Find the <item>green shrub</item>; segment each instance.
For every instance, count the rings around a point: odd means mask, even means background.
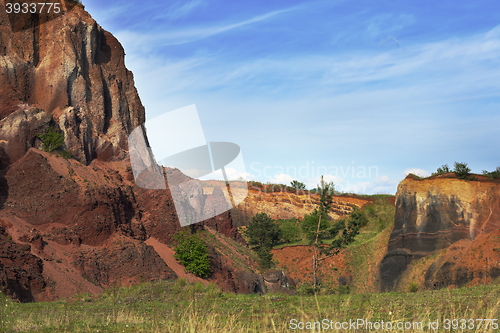
[[[271,218],[268,214],[264,213],[258,213],[252,217],[252,221],[248,226],[245,231],[246,236],[249,238],[249,244],[257,248],[263,247],[267,248],[271,248],[279,242],[280,238],[280,231],[278,225]]]
[[[316,236],[317,236],[319,240],[324,239],[329,237],[328,230],[330,226],[330,222],[328,220],[328,216],[326,212],[322,212],[320,209],[316,209],[309,214],[305,215],[301,223],[301,228],[304,233],[311,244],[315,242]],[[319,228],[317,227],[319,222]]]
[[[72,153],[70,151],[64,150],[60,150],[59,153],[61,156],[62,157],[67,160],[67,159],[72,158]]]
[[[293,180],[291,183],[291,187],[295,189],[296,190],[304,190],[306,189],[306,185],[303,183],[297,180]]]
[[[204,241],[196,234],[190,234],[185,231],[180,231],[175,235],[176,245],[174,249],[176,253],[174,257],[179,260],[181,264],[185,266],[186,271],[201,277],[208,277],[211,273],[210,260],[209,260],[207,247]]]
[[[280,235],[283,242],[288,243],[292,243],[292,242],[300,240],[302,237],[302,232],[297,219],[287,219],[285,220],[279,220],[278,222],[280,231]]]
[[[441,166],[443,167],[438,167],[436,172],[435,172],[431,175],[436,175],[443,174],[451,172],[451,171],[448,166],[447,164],[443,165]]]
[[[417,292],[419,288],[418,284],[411,282],[408,287],[408,291],[411,292]]]
[[[468,167],[466,163],[462,163],[456,162],[454,164],[454,172],[455,174],[459,179],[468,180],[470,179],[470,173],[471,169]]]
[[[261,190],[263,188],[263,184],[261,182],[255,181],[249,181],[248,184],[248,188],[249,186],[252,190],[252,188],[256,190]]]
[[[300,283],[297,287],[297,292],[302,295],[312,295],[317,294],[319,290],[319,286],[314,286],[309,283]]]
[[[342,285],[340,286],[339,286],[334,290],[338,293],[342,295],[350,294],[351,290],[351,287],[348,285]]]
[[[500,167],[497,167],[495,171],[489,172],[485,170],[483,170],[483,175],[484,175],[492,179],[500,179]]]
[[[44,134],[38,135],[36,136],[42,140],[42,149],[45,151],[50,153],[64,144],[64,136],[62,132],[56,130],[56,129],[51,126],[49,126],[45,132]]]

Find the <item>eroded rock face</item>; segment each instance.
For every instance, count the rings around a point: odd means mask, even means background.
[[[266,193],[262,190],[258,188],[250,187],[246,198],[239,204],[237,208],[232,210],[234,220],[236,225],[240,226],[248,225],[255,214],[263,212],[275,219],[282,219],[303,218],[304,215],[309,214],[318,207],[319,201],[319,196],[306,191],[288,192],[285,191],[272,193]],[[334,195],[329,215],[333,219],[337,219],[348,216],[352,212],[355,207],[360,208],[371,201],[359,197],[339,196]]]
[[[42,22],[35,16],[23,16],[23,21],[13,26],[0,3],[0,227],[0,251],[4,260],[0,260],[0,285],[3,291],[22,301],[49,300],[72,295],[60,292],[64,289],[76,292],[96,292],[115,283],[177,278],[175,274],[145,240],[152,236],[169,245],[180,227],[169,190],[146,190],[135,185],[128,156],[127,138],[130,132],[145,121],[145,112],[135,89],[132,74],[124,67],[124,49],[111,34],[104,30],[78,5],[64,15]],[[42,141],[36,136],[43,133],[50,125],[64,132],[64,149],[72,153],[73,158],[65,159],[57,154],[41,151]],[[244,242],[232,223],[230,213],[226,212],[192,227],[201,228],[205,224],[232,238]],[[231,271],[227,269],[221,277],[233,279]]]
[[[105,248],[86,251],[82,251],[79,256],[75,258],[73,265],[78,268],[83,276],[98,285],[103,286],[111,286],[115,283],[126,283],[132,281],[168,280],[177,278],[177,276],[166,264],[155,251],[152,247],[140,242],[128,240],[121,241],[116,241],[113,245]]]
[[[12,237],[9,236],[5,230],[5,227],[0,227],[0,285],[4,293],[23,302],[30,302],[35,300],[35,296],[42,291],[46,284],[42,274],[43,270],[43,263],[41,259],[31,253],[31,248],[30,244],[18,244],[12,241]]]
[[[480,235],[489,234],[499,229],[500,223],[500,184],[480,176],[478,181],[466,181],[455,178],[450,174],[422,180],[409,176],[399,184],[396,196],[396,208],[395,225],[389,241],[388,252],[383,261],[380,269],[382,289],[391,289],[396,283],[411,262],[431,254],[436,254],[443,250],[460,241],[461,246],[467,248],[477,240]],[[435,280],[431,285],[440,286],[455,284],[462,285],[464,280],[473,280],[474,273],[469,272],[465,274],[460,265],[451,264],[448,260],[448,264],[442,262],[431,267],[427,273],[427,280]],[[466,250],[461,255],[466,255]]]
[[[132,74],[124,67],[124,51],[121,45],[111,34],[100,27],[81,6],[75,6],[72,10],[61,16],[49,21],[43,22],[38,21],[35,16],[26,16],[26,26],[31,28],[18,31],[13,30],[5,10],[0,10],[0,84],[2,96],[7,96],[8,100],[0,103],[0,115],[2,122],[0,129],[0,141],[12,162],[21,157],[28,148],[41,145],[33,139],[33,134],[40,133],[50,124],[57,125],[64,132],[66,149],[70,150],[75,158],[88,165],[94,158],[111,159],[122,159],[126,157],[127,137],[132,130],[144,122],[144,109],[135,89]],[[38,114],[36,121],[26,114],[26,109],[40,109],[45,114]],[[25,110],[24,115],[18,110]]]

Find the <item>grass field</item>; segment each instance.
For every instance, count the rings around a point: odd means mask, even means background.
[[[2,332],[197,332],[341,332],[497,332],[493,321],[486,327],[486,321],[477,329],[480,319],[498,319],[500,312],[500,286],[483,286],[468,288],[408,293],[383,293],[307,296],[301,295],[289,296],[274,294],[260,295],[239,295],[222,292],[214,285],[189,284],[182,280],[140,284],[133,287],[113,288],[98,296],[80,295],[72,299],[48,303],[43,302],[24,304],[14,303],[2,295],[0,315]],[[461,319],[474,319],[475,329],[461,329],[460,325],[472,325],[472,321],[460,322]],[[301,325],[317,328],[300,330]],[[397,325],[406,325],[407,329],[397,329]],[[361,325],[353,328],[349,321]],[[449,322],[445,319],[458,319],[458,322]],[[430,321],[438,327],[429,328]]]

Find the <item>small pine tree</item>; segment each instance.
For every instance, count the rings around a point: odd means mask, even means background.
[[[270,268],[272,265],[272,255],[271,251],[272,247],[278,243],[280,239],[280,230],[277,224],[272,220],[270,216],[265,213],[258,213],[252,217],[252,220],[245,231],[245,234],[249,239],[248,243],[253,247],[260,259],[260,264],[261,268],[266,269]]]

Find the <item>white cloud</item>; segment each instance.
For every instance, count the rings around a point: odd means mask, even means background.
[[[337,176],[327,174],[323,176],[323,180],[328,183],[333,181],[335,188],[335,190],[339,191],[339,187],[341,187],[345,186],[348,182],[347,180]],[[321,181],[321,176],[317,176],[319,177],[308,178],[308,179],[304,181],[308,189],[317,188]]]
[[[242,179],[248,181],[253,180],[256,178],[255,175],[252,174],[247,172],[241,171],[239,171],[233,168],[227,167],[229,168],[225,168],[225,171],[228,178],[228,180],[238,180]]]
[[[289,185],[294,178],[287,174],[281,173],[275,175],[273,179],[272,177],[269,181],[272,183],[282,184]]]
[[[398,181],[392,179],[385,175],[369,181],[363,182],[348,183],[343,186],[338,186],[340,187],[335,189],[342,192],[350,193],[363,194],[395,194],[398,182]]]
[[[432,174],[431,173],[425,170],[417,168],[406,168],[403,173],[405,177],[409,174],[411,173],[420,177],[428,177]]]

